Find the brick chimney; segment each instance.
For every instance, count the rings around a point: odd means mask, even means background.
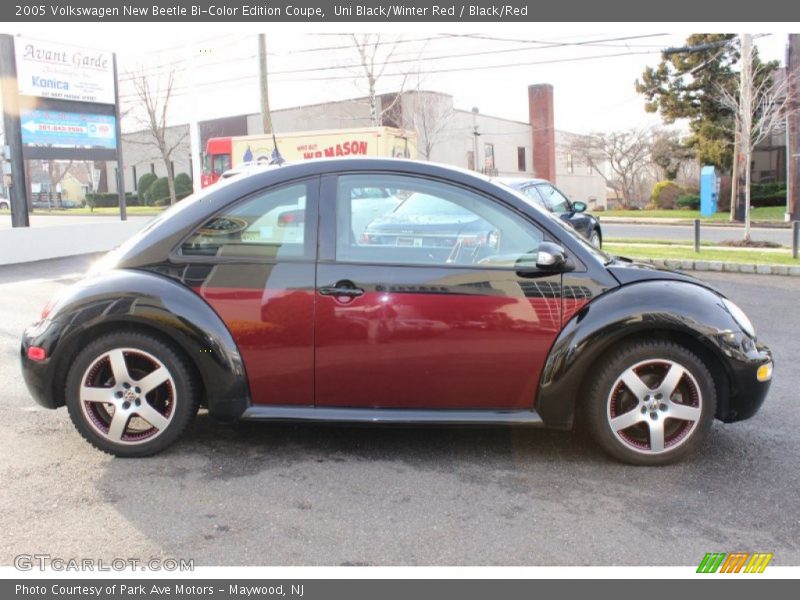
[[[529,119],[532,131],[532,142],[533,164],[534,173],[536,177],[555,182],[556,175],[554,114],[553,101],[553,86],[549,84],[535,84],[528,87]]]

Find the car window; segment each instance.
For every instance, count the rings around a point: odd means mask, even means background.
[[[192,256],[214,256],[218,257],[245,256],[262,258],[302,257],[304,253],[305,225],[305,208],[307,193],[307,185],[303,183],[261,193],[250,199],[238,204],[208,220],[191,234],[181,246],[181,254]]]
[[[546,184],[537,186],[538,190],[545,202],[547,207],[553,212],[557,214],[565,213],[571,211],[571,207],[567,198],[556,189],[549,185]]]
[[[529,186],[521,190],[522,194],[534,202],[538,206],[547,209],[547,207],[544,202],[541,196],[537,190],[537,186]]]
[[[338,186],[336,260],[379,264],[440,265],[476,265],[488,268],[512,268],[520,257],[536,253],[543,238],[542,231],[516,213],[489,199],[451,184],[406,176],[374,175],[341,175]],[[366,187],[390,190],[390,196],[377,197],[363,193]]]

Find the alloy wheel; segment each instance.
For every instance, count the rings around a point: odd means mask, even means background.
[[[131,348],[116,348],[103,353],[93,360],[83,374],[79,391],[80,406],[88,424],[102,437],[116,444],[136,445],[154,439],[166,430],[174,417],[177,398],[175,381],[166,366],[153,355],[143,350]]]
[[[686,442],[697,427],[701,417],[703,397],[697,381],[688,369],[675,361],[664,359],[652,359],[635,364],[624,371],[612,385],[607,404],[607,419],[614,436],[628,448],[641,454],[658,454],[673,450]]]

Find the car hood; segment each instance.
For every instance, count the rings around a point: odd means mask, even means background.
[[[624,257],[614,256],[612,262],[605,266],[609,272],[623,285],[641,281],[660,280],[666,280],[681,281],[701,286],[722,295],[716,288],[704,281],[687,273],[636,261]]]

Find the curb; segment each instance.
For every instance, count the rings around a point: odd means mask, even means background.
[[[706,271],[713,272],[725,272],[745,274],[772,275],[800,277],[800,265],[778,265],[701,260],[685,259],[656,259],[629,257],[635,261],[650,264],[654,266],[680,270]]]

